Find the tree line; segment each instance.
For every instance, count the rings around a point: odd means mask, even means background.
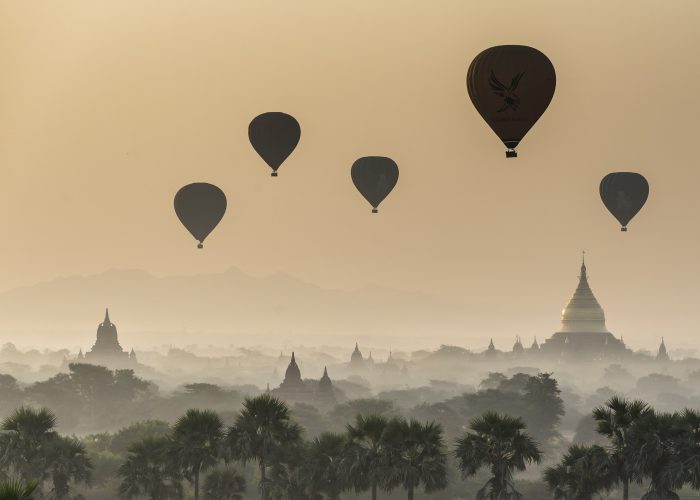
[[[513,500],[521,498],[513,474],[541,461],[544,454],[520,417],[490,411],[471,420],[466,430],[448,446],[440,423],[374,414],[358,414],[343,432],[324,432],[308,441],[286,403],[266,393],[256,397],[246,398],[232,425],[226,426],[215,410],[190,409],[165,433],[154,433],[130,443],[126,457],[118,469],[118,495],[125,499],[146,497],[152,500],[183,499],[187,483],[195,499],[242,500],[248,484],[236,465],[256,464],[260,500],[338,500],[344,492],[368,492],[374,500],[390,491],[403,490],[407,500],[412,500],[419,491],[430,493],[447,487],[450,457],[465,479],[486,471],[489,479],[476,491],[475,500]],[[679,498],[677,491],[685,486],[700,490],[700,413],[689,409],[676,413],[658,412],[642,401],[614,397],[592,412],[599,433],[607,438],[608,446],[572,444],[559,463],[544,469],[543,478],[555,500],[587,500],[620,487],[623,499],[628,500],[631,482],[646,484],[645,500],[670,500]],[[70,498],[72,486],[90,482],[93,466],[81,441],[57,434],[55,416],[47,409],[22,408],[3,421],[0,439],[0,467],[6,479],[0,486],[0,500],[15,498],[44,498],[45,493],[59,500]],[[26,496],[9,496],[12,489]]]

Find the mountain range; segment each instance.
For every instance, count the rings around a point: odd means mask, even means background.
[[[463,305],[452,303],[418,292],[400,291],[374,286],[353,290],[326,289],[283,273],[260,277],[251,276],[234,267],[224,272],[190,276],[157,277],[139,270],[111,270],[97,275],[65,277],[0,293],[0,342],[11,341],[19,345],[40,345],[50,347],[91,346],[97,325],[102,320],[105,308],[109,306],[111,319],[118,327],[122,345],[150,346],[168,344],[214,343],[218,345],[257,344],[329,343],[380,342],[386,344],[407,342],[415,346],[428,346],[462,338],[469,325],[470,311]],[[439,331],[439,342],[434,336]]]

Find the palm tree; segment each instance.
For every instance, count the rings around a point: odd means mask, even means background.
[[[150,500],[182,499],[182,491],[181,476],[172,452],[172,443],[168,437],[148,437],[131,445],[126,460],[119,468],[118,475],[121,479],[119,494],[124,498],[129,499],[142,494],[146,495]]]
[[[388,418],[375,414],[365,416],[357,414],[354,425],[348,424],[346,430],[348,442],[343,465],[357,493],[371,488],[371,500],[377,500],[377,488],[386,482],[386,464],[388,449],[385,434],[388,422]]]
[[[84,445],[80,442],[73,438],[58,437],[52,442],[49,456],[50,468],[50,474],[54,485],[53,491],[57,500],[62,500],[68,497],[71,482],[83,482],[88,483],[91,477],[92,463],[88,456]]]
[[[627,437],[630,429],[638,420],[651,411],[647,403],[640,400],[629,400],[614,395],[603,407],[598,407],[593,410],[593,417],[597,424],[597,431],[610,439],[612,446],[612,454],[617,464],[619,478],[623,487],[623,500],[629,500],[629,484],[632,477],[629,463],[624,460],[628,443]]]
[[[312,495],[324,495],[329,500],[338,500],[342,491],[348,488],[349,481],[342,468],[343,454],[346,447],[346,436],[339,434],[326,432],[320,435],[313,440],[309,446],[307,455],[306,464]]]
[[[242,409],[233,426],[229,428],[226,439],[228,448],[232,457],[243,462],[252,461],[257,461],[260,472],[260,488],[262,500],[267,500],[270,487],[266,472],[273,454],[280,448],[292,446],[300,441],[302,430],[298,425],[292,422],[288,406],[282,401],[268,394],[264,394],[254,398],[245,398]]]
[[[229,467],[213,469],[207,476],[204,482],[203,492],[205,500],[242,500],[243,494],[246,490],[246,483],[245,478],[234,469]]]
[[[0,481],[0,500],[36,500],[34,493],[38,486],[38,482],[34,481],[25,484],[19,479],[11,479]]]
[[[543,476],[545,482],[553,492],[555,500],[590,500],[594,494],[602,490],[608,491],[615,483],[617,479],[617,471],[615,462],[605,449],[597,445],[589,446],[571,445],[559,465],[546,468]]]
[[[470,432],[457,440],[455,454],[458,460],[460,469],[464,478],[475,475],[481,467],[489,467],[492,476],[482,488],[477,492],[476,499],[503,500],[519,499],[521,495],[515,488],[513,478],[513,470],[524,471],[528,463],[539,463],[542,455],[536,443],[525,431],[526,427],[521,418],[492,412],[488,412],[470,422]]]
[[[408,500],[413,500],[415,491],[422,483],[426,492],[436,491],[445,488],[447,483],[446,456],[442,429],[440,425],[433,422],[423,424],[413,419],[409,421],[403,418],[394,418],[387,424],[386,437],[389,447],[387,457],[387,490],[400,485],[406,490]]]
[[[642,496],[642,500],[674,500],[679,498],[674,490],[680,489],[689,478],[689,473],[686,462],[687,458],[683,456],[684,444],[689,437],[682,413],[659,413],[650,411],[636,421],[629,430],[626,437],[626,445],[622,459],[627,466],[631,476],[641,480],[648,477],[649,485],[647,492]]]
[[[690,409],[685,409],[681,416],[684,432],[681,449],[679,451],[683,459],[683,467],[687,474],[686,481],[695,489],[700,489],[700,412]]]
[[[319,500],[319,495],[313,495],[307,462],[309,444],[302,440],[285,447],[277,447],[270,456],[269,489],[270,498],[289,500]]]
[[[199,487],[200,473],[217,463],[221,444],[224,434],[223,429],[224,425],[217,413],[210,410],[189,409],[184,416],[180,417],[173,428],[173,436],[175,451],[188,477],[193,479],[195,500],[199,500]]]
[[[46,408],[35,409],[28,407],[21,407],[3,421],[1,429],[6,432],[3,436],[6,448],[6,455],[5,460],[20,476],[25,482],[36,481],[40,484],[47,478],[49,452],[51,443],[57,436],[55,429],[57,420],[55,415]]]

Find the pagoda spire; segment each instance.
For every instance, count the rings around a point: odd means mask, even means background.
[[[108,325],[111,324],[111,321],[110,321],[108,308],[106,308],[104,323],[104,324]]]

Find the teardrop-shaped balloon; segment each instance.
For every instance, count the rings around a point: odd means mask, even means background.
[[[251,144],[255,150],[272,169],[272,177],[277,176],[277,170],[295,149],[300,139],[301,131],[298,121],[290,115],[280,112],[268,112],[255,117],[249,125],[248,133]]]
[[[379,204],[384,200],[393,189],[398,181],[399,169],[397,165],[392,159],[386,157],[372,156],[360,158],[353,163],[351,170],[351,177],[356,188],[373,207],[372,213],[377,213]]]
[[[541,52],[531,47],[519,45],[504,45],[489,48],[478,54],[469,67],[467,77],[468,94],[477,110],[507,148],[506,157],[517,157],[515,149],[526,134],[546,110],[553,97],[556,85],[556,74],[551,61]]]
[[[606,175],[602,180],[599,188],[601,199],[606,207],[619,222],[622,226],[621,231],[627,231],[627,225],[630,221],[641,209],[644,205],[648,197],[649,191],[649,186],[647,180],[640,174],[632,172],[616,172]]]
[[[203,243],[206,238],[218,224],[224,216],[227,205],[227,199],[222,190],[216,186],[208,183],[192,183],[181,188],[175,196],[174,203],[175,211],[180,221],[199,243],[197,248],[203,248]]]

